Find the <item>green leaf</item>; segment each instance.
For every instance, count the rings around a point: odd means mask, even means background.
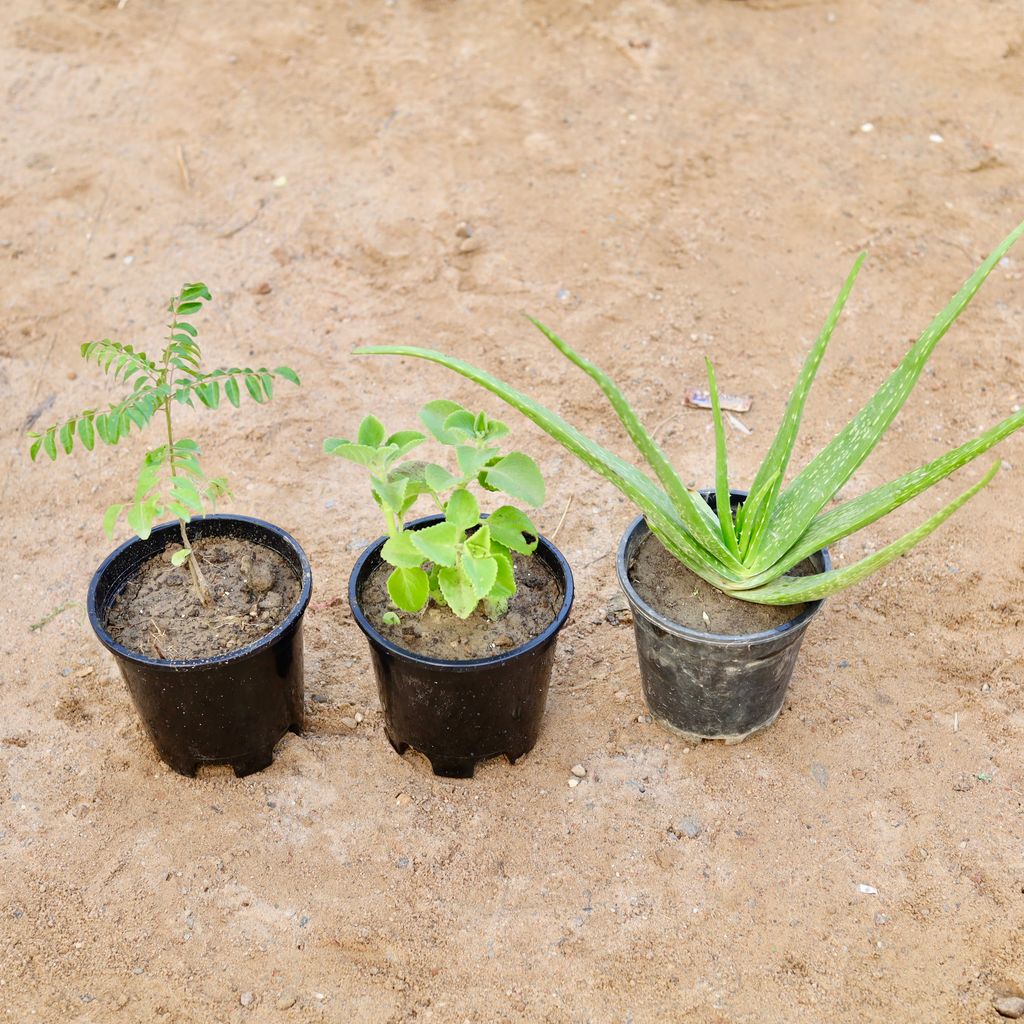
[[[447,522],[464,531],[479,522],[480,516],[479,506],[475,497],[466,488],[459,488],[453,492],[445,507],[445,515]]]
[[[484,476],[488,484],[510,496],[526,502],[533,507],[538,507],[543,504],[545,496],[545,485],[539,469],[533,459],[520,452],[512,452],[485,470]]]
[[[427,486],[434,494],[439,494],[450,489],[458,484],[458,479],[443,467],[435,464],[427,464],[424,469],[424,479]]]
[[[416,568],[396,568],[388,578],[387,587],[391,599],[398,608],[408,612],[420,612],[429,599],[429,584],[427,575],[422,568]]]
[[[373,493],[383,505],[387,506],[391,511],[400,516],[403,512],[406,500],[409,481],[401,478],[389,481],[382,480],[374,475],[371,479]]]
[[[498,568],[496,559],[492,557],[477,557],[465,551],[461,560],[461,568],[471,584],[477,600],[486,597],[490,592],[496,581]]]
[[[1001,465],[997,460],[981,480],[918,527],[871,555],[849,566],[816,575],[800,577],[782,576],[765,585],[752,590],[729,591],[730,596],[749,602],[777,605],[791,605],[821,599],[862,580],[900,556],[924,539],[992,480]]]
[[[186,478],[176,477],[170,488],[171,493],[178,501],[187,506],[197,513],[202,513],[204,508],[202,497],[193,483]]]
[[[509,555],[504,553],[494,553],[493,557],[497,566],[496,578],[489,596],[493,600],[512,597],[516,591],[516,586],[513,561]]]
[[[477,557],[488,557],[491,553],[491,537],[489,527],[484,523],[477,529],[466,539],[465,544],[466,551]]]
[[[722,563],[728,573],[743,573],[743,567],[723,539],[714,514],[700,496],[687,489],[661,449],[643,426],[620,390],[610,378],[594,364],[577,353],[566,343],[536,319],[528,318],[533,325],[567,358],[591,377],[598,385],[612,406],[631,440],[654,471],[676,511],[675,519],[680,519],[690,537],[684,541],[684,533],[676,527],[674,531],[680,544],[695,544],[713,559]]]
[[[260,386],[260,379],[254,374],[247,374],[244,378],[246,387],[251,397],[258,403],[263,403],[265,399]]]
[[[389,538],[382,547],[381,556],[384,560],[393,566],[401,568],[408,568],[421,567],[425,559],[419,549],[412,543],[410,531],[402,531],[397,536]]]
[[[237,408],[240,406],[240,391],[237,379],[233,377],[228,377],[224,383],[224,391],[225,395],[233,406]]]
[[[426,440],[425,435],[419,431],[411,430],[407,430],[397,432],[388,437],[384,443],[388,446],[393,446],[399,450],[400,455],[403,455]]]
[[[62,425],[59,432],[59,436],[60,442],[66,454],[70,454],[73,447],[75,420],[69,420]]]
[[[126,516],[128,524],[140,539],[145,540],[150,536],[156,515],[155,503],[148,500],[133,504],[127,511]]]
[[[538,543],[539,531],[527,515],[515,507],[507,505],[496,509],[485,521],[493,539],[505,547],[524,555],[530,555],[535,551]]]
[[[394,627],[400,625],[401,620],[396,612],[388,610],[381,615],[381,621],[382,625]]]
[[[300,378],[296,372],[287,366],[279,366],[273,371],[276,375],[281,377],[297,386],[301,384]]]
[[[445,421],[453,412],[465,411],[461,405],[452,401],[440,399],[430,402],[421,409],[419,417],[433,437],[444,444],[451,445],[457,443],[457,438],[445,429]]]
[[[273,377],[269,372],[261,371],[259,375],[267,400],[271,400],[273,396]]]
[[[181,566],[187,562],[192,552],[190,549],[183,548],[176,551],[172,554],[171,560],[171,564],[177,567]]]
[[[412,542],[425,558],[441,566],[452,567],[456,565],[457,555],[456,546],[458,538],[458,529],[451,522],[443,522],[420,529],[409,531],[409,535]]]
[[[472,413],[465,409],[460,409],[453,412],[444,420],[444,432],[458,440],[467,440],[477,435],[476,424],[477,419]]]
[[[897,367],[860,411],[804,469],[780,495],[760,543],[748,561],[755,572],[774,564],[797,540],[820,510],[870,454],[904,404],[933,350],[972,299],[985,280],[1007,251],[1024,233],[1023,221],[995,250],[970,277],[923,333]]]
[[[716,443],[716,509],[722,534],[728,548],[735,556],[739,557],[739,547],[733,518],[728,478],[727,449],[715,374],[710,360],[705,358],[706,368],[712,405],[713,419]]]
[[[357,441],[360,445],[373,448],[379,447],[384,441],[387,434],[383,425],[374,415],[368,415],[363,419],[358,428]]]
[[[184,331],[194,339],[197,335],[197,330],[192,324],[185,322],[178,322],[176,325],[176,329]]]
[[[845,280],[816,341],[808,354],[799,374],[773,442],[760,466],[750,489],[746,504],[747,510],[744,518],[741,550],[745,556],[749,548],[756,547],[771,514],[793,451],[806,400],[821,361],[867,253],[861,252]]]
[[[31,461],[35,462],[43,442],[43,436],[38,434],[34,434],[29,436],[34,438],[30,446],[30,457]]]
[[[113,504],[107,508],[103,520],[103,528],[108,537],[113,539],[114,529],[124,507],[122,504]]]
[[[381,454],[378,448],[359,444],[340,438],[326,438],[323,443],[325,453],[335,455],[362,466],[373,469],[379,468],[381,460]]]
[[[55,428],[50,428],[44,435],[42,443],[42,447],[47,456],[54,462],[56,459],[56,447]]]
[[[456,445],[457,462],[465,480],[469,480],[478,475],[481,471],[494,456],[498,449],[492,448],[479,449],[468,445]]]
[[[87,415],[82,417],[78,422],[78,434],[80,439],[87,451],[93,451],[95,440],[92,417]]]
[[[198,311],[202,308],[202,302],[186,301],[178,304],[175,313],[180,316],[187,316]]]
[[[438,574],[439,585],[446,602],[451,609],[460,619],[467,619],[475,609],[479,599],[472,582],[466,573],[455,568],[441,568]]]

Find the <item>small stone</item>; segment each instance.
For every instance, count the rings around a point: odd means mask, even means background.
[[[129,1003],[129,998],[127,994],[122,993],[118,997],[115,1004],[117,1009],[122,1009]]]
[[[1004,996],[994,999],[993,1006],[997,1013],[1005,1018],[1014,1020],[1024,1017],[1024,998],[1016,996]]]
[[[287,1010],[294,1006],[297,1000],[296,996],[291,994],[283,995],[277,1000],[275,1005],[277,1009],[282,1011]]]
[[[677,835],[693,839],[697,838],[701,833],[702,827],[699,821],[693,817],[685,817],[676,826],[676,831]]]
[[[826,767],[818,763],[811,764],[810,772],[815,781],[824,789],[828,787],[828,773]]]
[[[396,805],[402,807],[407,806],[412,803],[412,797],[405,793],[401,793],[396,796],[395,801]]]
[[[459,245],[459,252],[466,254],[474,252],[480,249],[482,243],[480,237],[470,237],[463,240]]]
[[[311,694],[311,700],[315,703],[322,704],[326,704],[330,703],[330,699],[327,695],[321,694]]]
[[[269,591],[266,595],[260,602],[260,608],[265,609],[275,609],[280,608],[283,603],[283,598],[281,594],[276,591]]]
[[[364,716],[360,713],[356,713],[354,717],[357,724],[364,721]]]
[[[627,700],[629,695],[627,691],[623,690],[619,690],[614,694],[614,698],[617,703],[622,704]]]
[[[270,283],[266,281],[264,281],[252,289],[252,293],[256,295],[266,295],[271,293],[272,287]]]
[[[580,783],[580,779],[573,777],[568,780],[568,786],[571,788],[576,788]]]
[[[243,1007],[250,1007],[254,1002],[255,998],[253,992],[247,991],[240,994],[239,1001]]]
[[[345,726],[351,730],[355,730],[358,724],[354,718],[346,716],[341,719],[341,723]]]
[[[467,239],[473,236],[474,231],[471,225],[467,221],[462,221],[457,226],[455,231],[456,237],[463,239]]]
[[[860,127],[860,131],[864,133],[870,133],[874,131],[874,125],[870,122],[864,122]]]
[[[580,764],[576,764],[571,769],[571,774],[580,779],[586,777],[587,771],[585,767]]]
[[[877,895],[878,889],[868,884],[861,883],[856,887],[861,894],[870,895]]]

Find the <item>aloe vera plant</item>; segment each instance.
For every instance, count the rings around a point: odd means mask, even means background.
[[[585,463],[609,480],[640,509],[653,533],[679,561],[715,587],[735,598],[761,604],[790,605],[823,598],[862,580],[922,541],[991,480],[1000,466],[997,460],[980,480],[916,528],[871,555],[841,569],[796,578],[786,573],[813,553],[873,523],[982,454],[1024,425],[1024,410],[1016,412],[969,441],[922,466],[860,496],[825,508],[876,446],[904,404],[932,352],[1001,259],[1024,232],[1024,222],[1014,229],[961,287],[862,409],[787,485],[783,485],[809,389],[865,256],[858,257],[799,373],[779,428],[743,503],[731,514],[725,437],[714,372],[707,362],[716,440],[716,512],[696,492],[688,489],[612,380],[538,321],[530,319],[557,349],[598,384],[658,481],[593,441],[550,410],[483,370],[438,352],[410,346],[366,346],[356,353],[413,356],[440,364],[483,386],[524,414]]]
[[[244,389],[255,402],[264,403],[272,398],[275,377],[299,385],[296,372],[285,365],[275,369],[225,368],[204,372],[197,328],[189,321],[212,297],[204,283],[186,283],[169,302],[166,344],[157,360],[136,347],[107,339],[81,344],[81,356],[130,389],[123,399],[104,410],[89,409],[30,436],[30,457],[34,462],[40,453],[55,461],[60,451],[70,455],[77,441],[90,452],[98,439],[111,446],[128,437],[133,427],[142,431],[155,417],[163,420],[166,442],[147,451],[140,467],[132,500],[108,506],[102,525],[111,538],[122,513],[134,533],[143,541],[149,537],[154,523],[168,512],[179,520],[182,547],[171,559],[176,567],[187,563],[193,585],[201,603],[207,604],[211,596],[188,538],[187,526],[193,514],[200,514],[218,498],[231,494],[225,477],[208,477],[202,467],[200,446],[192,439],[175,437],[173,414],[175,405],[218,407],[222,393],[236,409]]]
[[[501,453],[496,441],[508,433],[507,425],[482,413],[474,414],[451,400],[435,400],[422,408],[419,418],[435,440],[454,449],[456,473],[436,463],[403,458],[428,439],[423,432],[408,430],[389,435],[377,417],[367,416],[359,426],[356,441],[330,437],[324,441],[324,450],[369,470],[372,496],[384,515],[388,538],[380,551],[382,559],[393,567],[386,585],[394,606],[411,613],[422,611],[432,599],[465,620],[482,604],[487,618],[501,618],[516,590],[512,554],[533,555],[540,535],[527,515],[512,505],[502,505],[485,519],[470,486],[475,484],[490,492],[503,492],[536,508],[544,502],[545,486],[536,462],[522,452]],[[420,496],[428,496],[444,516],[441,522],[416,530],[406,530],[403,520]],[[398,624],[396,612],[385,612],[385,625]]]

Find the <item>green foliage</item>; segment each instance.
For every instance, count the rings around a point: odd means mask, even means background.
[[[746,501],[731,516],[725,437],[714,370],[707,364],[716,440],[716,515],[697,493],[688,489],[610,378],[537,321],[532,321],[557,349],[598,384],[661,486],[639,469],[594,442],[557,415],[491,375],[464,362],[433,351],[406,346],[375,346],[357,349],[357,353],[414,356],[441,364],[490,390],[532,420],[586,464],[608,479],[635,503],[666,548],[697,575],[735,598],[757,603],[787,605],[823,598],[868,576],[916,545],[992,479],[999,465],[997,461],[981,480],[916,528],[870,556],[844,568],[805,577],[788,577],[787,572],[814,552],[869,525],[982,454],[1024,425],[1024,411],[1018,411],[973,439],[888,484],[823,511],[881,439],[906,400],[932,352],[1000,260],[1024,232],[1024,222],[1006,237],[940,312],[883,384],[844,429],[784,488],[783,481],[793,450],[807,394],[865,255],[859,256],[800,372],[774,440],[754,480]]]
[[[331,437],[324,441],[324,450],[369,470],[372,496],[384,514],[388,535],[381,557],[394,568],[387,581],[392,602],[406,612],[420,612],[432,598],[438,605],[447,605],[459,618],[467,618],[481,603],[489,618],[501,617],[515,591],[512,552],[530,556],[538,544],[538,530],[524,512],[511,505],[502,505],[485,520],[470,486],[477,484],[486,492],[500,492],[536,507],[544,502],[544,482],[534,461],[519,451],[503,454],[495,442],[509,432],[506,425],[481,413],[473,414],[456,403],[442,400],[428,403],[420,412],[421,423],[435,440],[454,450],[454,469],[405,457],[428,438],[420,431],[402,431],[389,435],[377,418],[368,415],[360,424],[355,441]],[[422,529],[406,530],[403,522],[416,500],[426,494],[444,515],[444,521]]]
[[[173,437],[172,404],[217,408],[222,394],[236,407],[240,404],[240,380],[253,400],[262,403],[272,398],[274,377],[299,384],[299,378],[289,367],[217,369],[204,373],[197,329],[189,319],[212,297],[204,283],[187,283],[169,303],[166,343],[158,361],[133,346],[105,339],[81,345],[82,358],[97,365],[114,381],[128,387],[126,396],[105,410],[88,409],[43,431],[30,433],[30,456],[34,462],[41,452],[54,461],[60,452],[71,454],[77,442],[91,452],[97,440],[115,446],[135,429],[141,431],[159,414],[165,418],[167,442],[144,453],[132,499],[108,507],[102,525],[111,538],[122,515],[139,538],[148,538],[155,522],[170,513],[186,525],[194,514],[201,514],[220,497],[231,494],[223,477],[208,478],[202,466],[200,446],[192,439]],[[190,554],[187,549],[175,555],[176,564],[183,564]]]

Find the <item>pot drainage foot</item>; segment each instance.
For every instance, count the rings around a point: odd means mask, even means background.
[[[451,778],[473,778],[476,763],[475,759],[438,759],[430,762],[434,775]]]
[[[273,760],[273,750],[257,754],[232,762],[232,766],[235,776],[239,778],[261,771],[270,765]]]
[[[405,742],[396,740],[386,728],[385,730],[385,734],[388,741],[397,754],[404,755],[409,748],[409,744]]]
[[[510,764],[514,765],[530,751],[526,750],[520,750],[522,751],[512,752],[506,751],[504,756],[505,756]]]

